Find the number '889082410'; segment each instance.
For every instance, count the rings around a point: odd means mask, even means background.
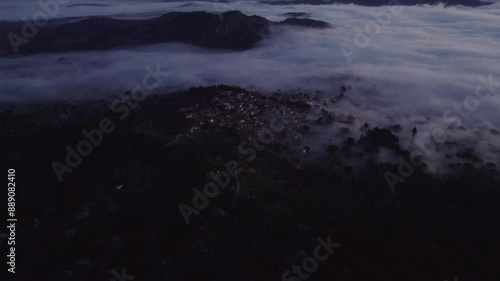
[[[9,169],[8,172],[8,211],[13,213],[10,215],[12,216],[13,214],[14,211],[15,213],[15,170],[13,169]]]

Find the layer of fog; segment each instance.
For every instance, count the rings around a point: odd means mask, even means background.
[[[307,12],[311,18],[327,21],[336,27],[328,30],[290,29],[275,30],[270,38],[263,41],[255,48],[244,52],[211,51],[182,44],[165,44],[131,49],[100,52],[61,54],[48,54],[11,59],[0,59],[0,96],[1,100],[99,98],[119,94],[139,84],[147,73],[144,67],[160,65],[160,69],[171,73],[161,84],[157,92],[166,92],[185,87],[202,85],[227,84],[261,88],[267,91],[301,89],[325,91],[324,98],[328,99],[338,94],[339,85],[346,84],[352,87],[348,94],[359,106],[348,103],[330,110],[350,111],[357,119],[351,130],[353,136],[359,137],[360,133],[357,129],[366,121],[372,126],[402,125],[403,131],[399,135],[406,149],[415,148],[410,131],[414,126],[418,127],[419,134],[430,133],[437,127],[449,134],[447,140],[461,142],[476,149],[485,162],[500,163],[498,135],[491,133],[500,126],[500,121],[497,117],[500,106],[500,98],[496,95],[480,100],[478,107],[455,126],[443,119],[444,113],[474,94],[480,77],[492,77],[494,81],[500,81],[500,68],[497,63],[500,56],[500,3],[476,9],[461,7],[402,7],[402,11],[392,14],[390,23],[377,34],[371,35],[369,44],[351,56],[349,63],[340,47],[340,43],[355,46],[356,27],[364,31],[366,24],[374,20],[373,13],[390,13],[387,7],[374,8],[351,5],[309,6],[275,6],[238,2],[229,4],[193,3],[154,3],[137,5],[122,3],[106,7],[83,6],[61,9],[60,16],[114,15],[118,17],[138,17],[136,13],[143,17],[149,17],[167,11],[204,10],[218,12],[237,9],[249,14],[257,14],[272,20],[282,20],[287,12]],[[336,142],[345,137],[338,135],[338,126],[325,130],[324,137]],[[431,159],[438,158],[443,156],[434,154]],[[500,86],[496,85],[496,93],[500,92]],[[434,171],[440,166],[435,164]]]

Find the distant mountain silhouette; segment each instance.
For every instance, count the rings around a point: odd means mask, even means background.
[[[365,6],[379,6],[390,5],[396,3],[399,5],[419,5],[428,4],[433,5],[437,4],[442,3],[449,6],[456,5],[460,5],[474,7],[493,4],[489,2],[485,2],[478,0],[396,0],[341,0],[291,0],[293,1],[284,0],[282,1],[263,1],[263,3],[273,4],[278,5],[285,4],[283,5],[298,4],[312,4],[312,5],[340,3],[347,4],[355,4]]]
[[[325,28],[330,24],[310,19],[287,19],[281,22],[273,22],[259,16],[249,16],[237,11],[231,11],[221,14],[214,14],[206,12],[172,12],[156,18],[145,20],[121,20],[99,17],[94,17],[76,22],[57,25],[52,24],[40,30],[38,34],[26,44],[19,46],[19,55],[54,52],[104,50],[117,47],[136,46],[166,42],[182,42],[203,47],[221,49],[241,50],[248,49],[268,35],[270,27],[288,25],[315,28]],[[6,34],[13,32],[20,34],[22,23],[16,23],[0,22],[0,32]],[[1,38],[0,46],[3,51],[0,55],[14,55],[14,51],[6,35]]]

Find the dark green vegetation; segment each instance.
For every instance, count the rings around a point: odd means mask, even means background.
[[[388,169],[397,173],[397,167],[369,161],[356,168],[346,166],[344,172],[335,172],[330,168],[355,146],[365,146],[367,151],[381,146],[399,151],[398,138],[386,129],[373,129],[360,140],[351,138],[330,147],[321,161],[303,161],[298,152],[278,143],[268,145],[249,163],[236,148],[247,137],[229,128],[205,126],[195,134],[180,137],[174,142],[177,134],[187,134],[190,123],[178,109],[195,104],[206,104],[220,91],[244,91],[237,88],[211,87],[193,89],[189,92],[175,95],[149,97],[124,120],[109,110],[106,101],[71,104],[62,102],[39,104],[28,109],[3,110],[0,121],[1,159],[17,172],[18,250],[18,280],[112,280],[111,270],[126,267],[126,272],[139,280],[281,280],[282,273],[312,254],[318,237],[332,236],[332,241],[342,244],[307,280],[454,280],[498,280],[500,253],[500,226],[498,222],[500,195],[499,182],[475,168],[457,167],[457,173],[439,179],[427,173],[423,164],[392,194],[382,174]],[[210,171],[223,170],[227,161],[237,160],[244,170],[238,176],[242,189],[237,196],[234,189],[228,187],[186,225],[177,208],[180,203],[192,204],[193,188],[200,189],[211,180],[206,176]],[[104,136],[103,142],[59,183],[51,167],[52,161],[65,159],[65,145],[73,146],[83,138],[80,130],[96,128],[102,118],[110,118],[116,127],[115,131]],[[67,112],[70,107],[71,119],[61,119],[59,113]]]

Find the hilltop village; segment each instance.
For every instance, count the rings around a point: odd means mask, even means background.
[[[264,129],[268,127],[273,118],[280,119],[284,126],[281,135],[282,139],[288,137],[294,140],[301,139],[303,133],[308,131],[311,124],[322,125],[330,125],[336,122],[353,125],[355,117],[351,114],[336,114],[334,111],[330,112],[325,109],[342,99],[343,93],[339,95],[336,99],[322,100],[318,97],[311,98],[307,93],[302,94],[282,95],[276,93],[270,97],[256,92],[238,91],[226,91],[217,92],[212,98],[210,102],[190,105],[181,109],[187,119],[191,121],[190,132],[194,133],[200,130],[204,125],[235,129],[240,133],[257,136]],[[341,90],[345,91],[345,86]]]

